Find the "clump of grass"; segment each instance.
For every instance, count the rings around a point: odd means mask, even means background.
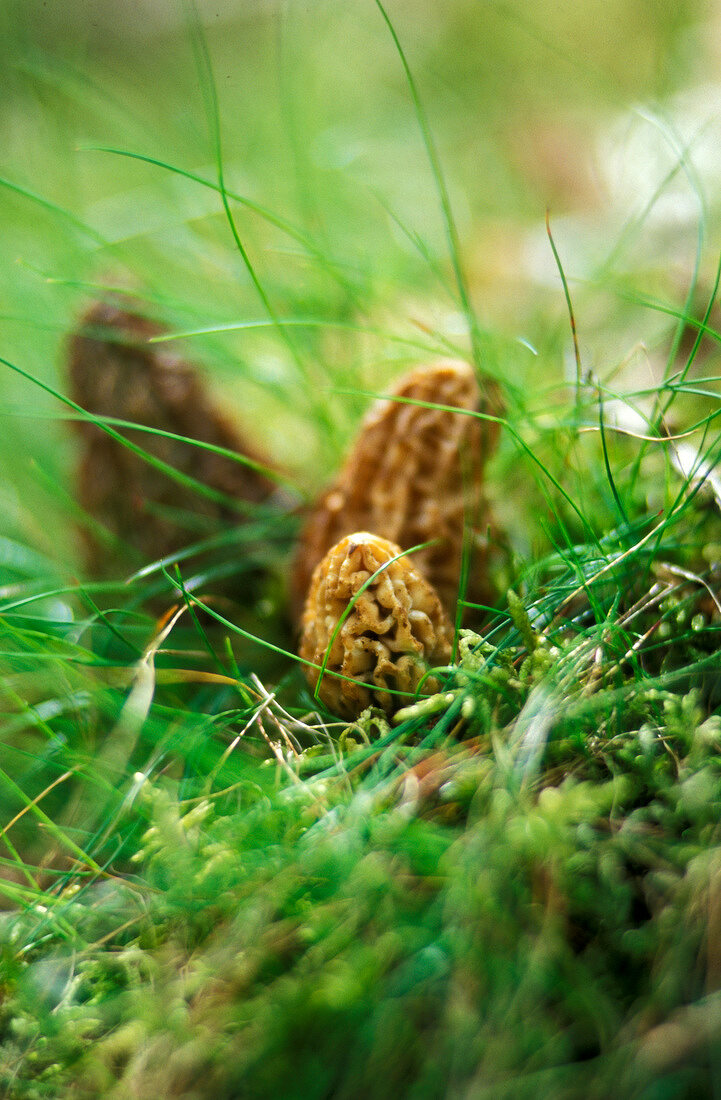
[[[510,622],[500,624],[493,641],[465,632],[458,665],[435,712],[424,702],[402,714],[394,729],[369,712],[338,741],[327,740],[333,763],[300,746],[321,737],[262,692],[246,713],[276,750],[275,766],[234,752],[190,775],[136,773],[114,821],[112,865],[102,870],[98,836],[55,886],[35,892],[24,886],[25,912],[6,917],[4,1040],[9,1081],[27,1081],[17,1095],[62,1094],[71,1087],[89,1095],[357,1095],[360,1090],[389,1096],[411,1081],[414,1094],[528,1095],[540,1086],[572,1095],[604,1095],[614,1083],[631,1096],[660,1084],[690,1096],[711,1081],[719,1038],[714,996],[714,928],[721,723],[708,709],[716,685],[714,633],[683,624],[700,593],[671,585],[659,617],[673,628],[657,661],[668,670],[644,675],[624,650],[660,609],[644,608],[634,627],[611,612],[603,626],[564,622],[553,631],[535,632],[519,600],[509,602]]]

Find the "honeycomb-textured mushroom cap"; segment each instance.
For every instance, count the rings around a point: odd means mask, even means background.
[[[429,667],[447,664],[452,654],[453,628],[434,589],[406,557],[398,558],[400,547],[369,532],[356,532],[344,538],[325,555],[314,571],[303,615],[299,655],[319,667],[327,660],[318,695],[330,710],[346,718],[353,718],[371,704],[390,712],[410,702],[408,695],[393,695],[393,690],[415,695]],[[311,688],[315,689],[320,675],[319,668],[304,665]],[[424,694],[439,690],[437,678],[429,676],[420,687]],[[352,602],[353,606],[334,637],[334,632]]]
[[[378,401],[367,414],[355,444],[336,480],[314,505],[302,533],[291,576],[291,599],[296,616],[300,613],[313,570],[325,553],[343,536],[355,530],[369,530],[400,545],[404,550],[433,539],[433,545],[415,554],[414,563],[436,589],[445,608],[451,610],[457,599],[465,529],[483,531],[489,517],[483,499],[483,465],[497,443],[498,425],[469,414],[484,407],[498,415],[501,407],[497,387],[489,382],[489,394],[483,399],[471,365],[453,360],[416,368],[398,382],[391,398]],[[483,554],[478,539],[469,594],[473,598],[485,597]]]
[[[182,360],[148,343],[162,329],[147,318],[109,303],[97,303],[86,313],[68,344],[68,368],[72,400],[94,415],[121,419],[208,443],[254,458],[236,428],[216,409],[194,369]],[[221,523],[238,522],[238,513],[233,507],[188,488],[153,466],[88,421],[75,422],[82,443],[77,485],[79,500],[85,511],[126,545],[134,547],[142,561],[156,560],[217,529]],[[193,445],[158,435],[119,428],[125,437],[171,467],[228,498],[252,502],[262,501],[271,492],[271,482],[252,468]],[[114,568],[114,560],[104,544],[84,531],[89,570],[102,574]]]

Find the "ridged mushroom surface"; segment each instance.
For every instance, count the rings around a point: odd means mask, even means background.
[[[435,591],[407,557],[397,558],[401,547],[370,532],[355,532],[345,537],[326,554],[314,571],[303,614],[299,653],[303,659],[321,667],[328,656],[318,695],[330,710],[345,718],[353,718],[371,704],[390,712],[408,703],[417,690],[429,667],[449,663],[452,651],[453,628]],[[315,689],[320,675],[319,668],[304,666],[311,687]],[[429,676],[422,685],[423,694],[438,691],[438,679]],[[349,612],[336,633],[336,628],[351,604]],[[393,695],[393,690],[410,694]]]
[[[349,532],[366,529],[407,549],[433,539],[435,544],[414,554],[414,564],[436,589],[445,608],[451,611],[457,598],[465,527],[482,533],[488,519],[483,498],[483,466],[497,441],[497,425],[468,414],[481,408],[481,396],[473,369],[467,363],[453,360],[416,368],[397,383],[391,398],[376,402],[365,419],[358,437],[336,481],[319,497],[302,532],[291,575],[291,599],[298,616],[314,569],[327,550]],[[471,597],[486,594],[483,579],[483,552],[477,539],[472,571]],[[497,414],[501,410],[496,388],[491,383],[490,403]]]
[[[93,414],[125,420],[219,446],[255,459],[239,434],[211,401],[198,375],[187,363],[147,342],[162,330],[141,315],[101,302],[90,309],[69,341],[68,353],[70,392],[74,401]],[[82,444],[78,476],[78,500],[87,513],[127,546],[134,547],[141,561],[154,561],[218,529],[220,525],[239,522],[239,513],[228,504],[182,485],[135,454],[87,420],[75,422]],[[119,428],[121,434],[175,470],[232,499],[259,503],[270,493],[271,483],[254,469],[195,446],[155,434]],[[101,541],[86,533],[87,567],[99,575],[113,568],[116,559]]]

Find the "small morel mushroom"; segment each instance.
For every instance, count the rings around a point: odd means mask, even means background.
[[[400,380],[391,398],[378,401],[367,415],[358,438],[339,475],[315,505],[304,528],[292,570],[291,597],[296,616],[300,613],[312,572],[327,550],[350,531],[368,530],[399,544],[404,550],[433,539],[433,545],[414,554],[414,564],[435,587],[445,608],[451,611],[458,596],[464,530],[482,531],[488,522],[488,512],[483,500],[483,466],[497,443],[498,425],[468,414],[485,407],[498,416],[501,404],[496,386],[491,382],[484,405],[473,369],[466,362],[448,361],[416,368]],[[468,598],[481,600],[487,595],[481,539],[475,539]]]
[[[135,547],[140,561],[154,561],[218,529],[221,523],[238,522],[238,512],[218,496],[257,503],[269,495],[271,483],[255,469],[196,446],[152,433],[118,428],[125,437],[183,475],[191,477],[211,490],[210,496],[182,484],[137,455],[89,421],[75,422],[83,445],[78,476],[79,503],[93,519],[128,546]],[[71,395],[75,402],[94,415],[125,420],[211,444],[254,458],[236,430],[211,402],[196,372],[185,362],[147,343],[161,329],[143,316],[103,302],[90,309],[71,338],[68,352]],[[98,538],[85,532],[88,568],[95,574],[107,573],[115,559]]]
[[[347,535],[325,555],[314,571],[303,615],[299,655],[317,667],[303,666],[312,689],[316,688],[324,662],[325,668],[317,694],[330,710],[346,718],[355,718],[370,704],[391,712],[409,703],[410,698],[393,692],[430,694],[440,689],[436,677],[423,678],[431,666],[447,664],[452,654],[453,628],[434,589],[406,557],[398,558],[400,547],[367,531]]]

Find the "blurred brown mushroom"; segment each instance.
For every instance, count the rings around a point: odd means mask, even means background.
[[[88,569],[96,575],[108,574],[112,569],[160,559],[240,518],[232,501],[259,502],[268,496],[272,484],[254,468],[196,446],[150,432],[118,428],[120,434],[168,466],[211,490],[210,496],[181,483],[136,454],[88,420],[75,422],[82,446],[78,477],[78,501],[91,518],[136,553],[136,562],[125,561],[127,554],[108,551],[108,539],[85,530]],[[88,311],[70,340],[68,351],[70,390],[73,400],[91,414],[132,422],[228,449],[258,462],[234,427],[214,405],[192,366],[148,342],[162,331],[158,325],[137,313],[106,303],[97,303]]]
[[[316,689],[324,663],[326,667],[317,690],[319,698],[332,711],[346,718],[355,718],[371,704],[390,712],[408,703],[420,689],[424,695],[440,690],[436,676],[425,676],[430,666],[447,664],[452,654],[453,628],[434,590],[407,557],[399,557],[401,547],[366,531],[347,535],[325,555],[314,571],[303,614],[299,656],[313,664],[303,666],[311,688]]]

